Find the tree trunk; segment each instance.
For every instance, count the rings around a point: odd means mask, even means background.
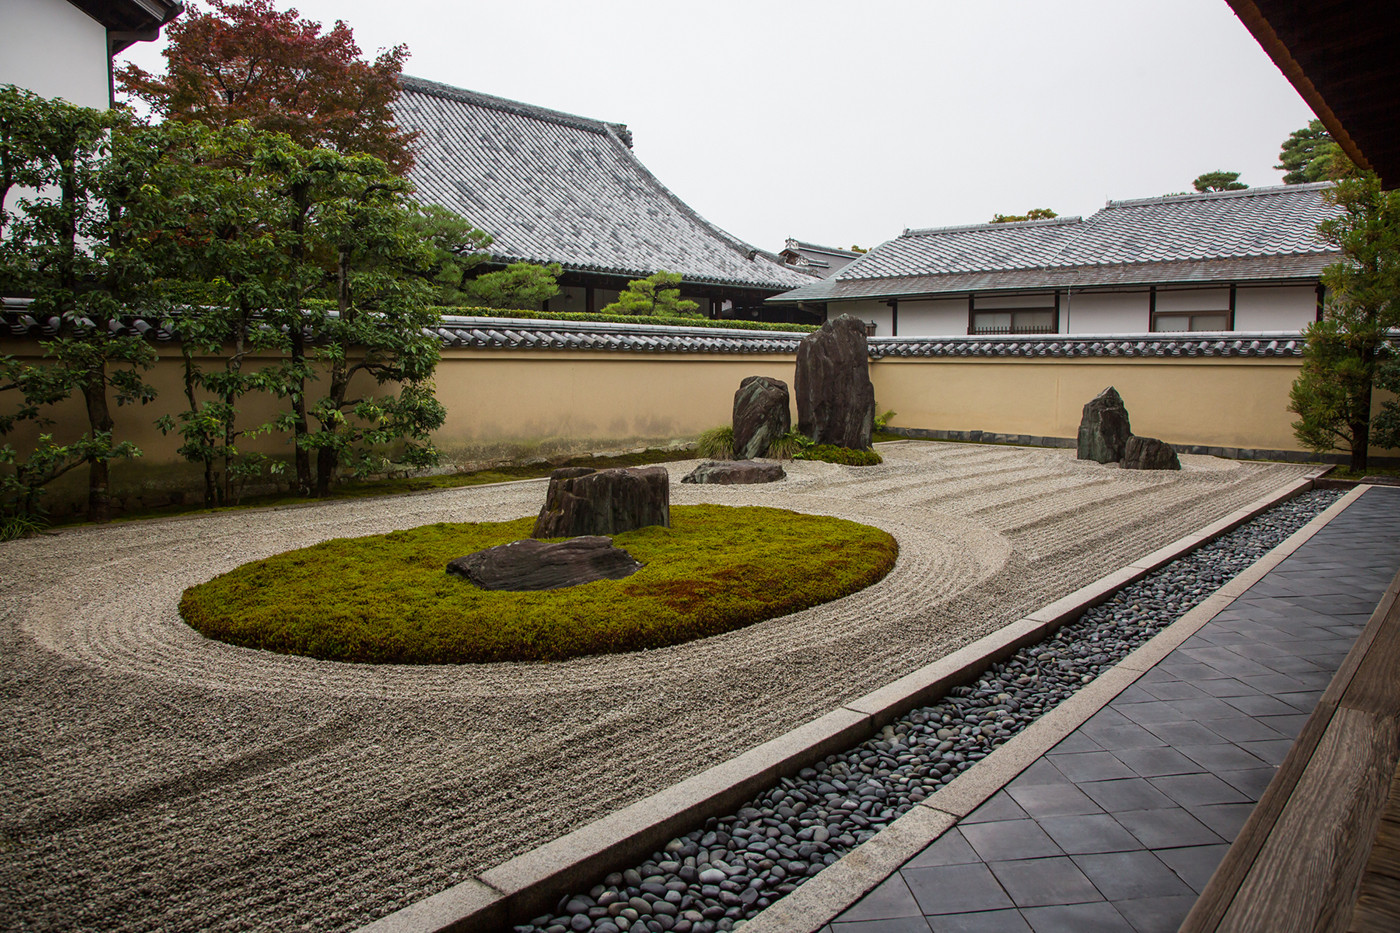
[[[111,434],[114,424],[109,410],[106,391],[105,366],[101,366],[84,380],[82,388],[94,441],[99,433]],[[104,523],[111,519],[109,489],[109,461],[105,458],[89,457],[88,521]]]
[[[296,475],[297,495],[310,496],[314,488],[309,452],[305,444],[309,431],[305,398],[305,379],[297,377],[295,389],[292,394],[294,434],[294,454]],[[305,339],[300,327],[294,324],[291,336],[291,355],[293,365],[299,368],[304,365],[306,356]]]
[[[182,355],[184,362],[184,388],[191,415],[196,416],[198,408],[195,386],[197,377],[190,345],[182,341]],[[203,503],[205,508],[212,508],[215,504],[215,483],[212,456],[207,453],[202,456],[204,486]]]
[[[1357,415],[1358,421],[1350,426],[1352,440],[1349,469],[1363,476],[1366,472],[1368,465],[1369,433],[1369,414],[1371,409],[1372,387],[1369,380],[1358,398]]]
[[[316,497],[325,497],[333,487],[341,452],[334,444],[322,446],[318,449]],[[329,407],[336,412],[343,410],[349,382],[349,364],[343,353],[331,362],[328,393]],[[342,325],[350,321],[355,313],[350,300],[348,278],[349,256],[343,249],[338,256],[338,312]],[[331,424],[328,430],[339,431],[339,425]],[[326,431],[328,426],[323,423],[321,430]]]

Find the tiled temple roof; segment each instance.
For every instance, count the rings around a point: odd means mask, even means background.
[[[419,134],[411,177],[421,200],[448,208],[493,236],[492,253],[500,261],[558,262],[568,270],[638,277],[662,270],[680,273],[687,282],[780,291],[811,282],[812,278],[706,221],[657,180],[631,151],[631,136],[626,127],[405,76],[395,112],[398,124]]]
[[[770,300],[785,302],[968,293],[978,291],[1108,287],[1141,284],[1315,279],[1340,253],[1317,235],[1317,223],[1340,212],[1322,197],[1329,185],[1320,183],[1111,202],[1087,220],[1075,217],[1046,220],[911,230],[877,247],[822,282],[811,283]]]

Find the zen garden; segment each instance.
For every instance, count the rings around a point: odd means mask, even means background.
[[[708,224],[640,165],[627,128],[401,75],[404,46],[364,59],[343,22],[329,30],[261,0],[171,11],[167,75],[122,65],[115,83],[139,107],[90,108],[0,84],[0,609],[6,727],[0,906],[14,929],[484,931],[544,933],[940,933],[945,930],[1283,929],[1338,890],[1353,930],[1385,929],[1398,753],[1378,658],[1396,644],[1394,484],[1400,446],[1400,199],[1314,121],[1282,143],[1285,186],[1247,190],[1234,172],[1205,172],[1190,193],[1108,204],[1108,220],[1063,218],[1044,208],[978,225],[912,230],[867,252],[799,244],[767,254]],[[500,216],[595,162],[607,170],[555,198],[653,199],[570,242],[622,243],[638,260],[535,255]],[[1015,286],[1009,298],[939,278],[1093,274],[1119,261],[1083,256],[1108,230],[1175,261],[1197,278]],[[560,159],[553,167],[488,166],[505,193],[468,202],[467,158],[453,139],[478,139],[500,158]],[[1140,300],[1146,327],[1075,331],[1072,317]],[[1265,301],[1309,303],[1296,330],[1240,324]],[[1208,252],[1227,237],[1285,243],[1263,256]],[[281,105],[305,72],[325,99]],[[1363,736],[1334,732],[1364,713],[1382,723]],[[1328,858],[1351,874],[1314,885]]]

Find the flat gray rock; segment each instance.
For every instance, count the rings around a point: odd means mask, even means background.
[[[581,536],[558,542],[546,542],[533,539],[524,539],[482,550],[450,561],[446,572],[461,576],[484,590],[531,591],[558,589],[606,579],[622,579],[636,572],[642,565],[623,549],[615,547],[610,538],[602,536]]]
[[[650,525],[670,526],[669,507],[669,473],[663,466],[597,470],[586,467],[560,468],[551,473],[546,499],[531,534],[532,538],[576,537],[586,535],[612,535]]]
[[[1133,435],[1128,438],[1120,465],[1124,469],[1155,470],[1180,470],[1181,466],[1178,456],[1171,445],[1158,439]]]
[[[707,460],[698,465],[693,471],[682,479],[682,483],[699,484],[718,484],[729,485],[766,483],[781,480],[787,476],[782,466],[776,463],[761,463],[750,460],[726,461],[711,461]]]

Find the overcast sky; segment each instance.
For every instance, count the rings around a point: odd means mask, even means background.
[[[478,0],[273,0],[323,24],[344,18],[367,56],[401,42],[410,48],[405,73],[631,127],[637,155],[663,183],[710,221],[763,248],[778,250],[788,236],[827,245],[872,247],[909,228],[974,223],[1036,207],[1087,216],[1111,200],[1186,191],[1197,174],[1214,169],[1237,170],[1251,187],[1281,183],[1274,166],[1281,141],[1313,116],[1223,0],[929,0],[922,2],[853,2],[538,0],[485,3]],[[151,70],[164,70],[159,43],[140,43],[120,56]]]

